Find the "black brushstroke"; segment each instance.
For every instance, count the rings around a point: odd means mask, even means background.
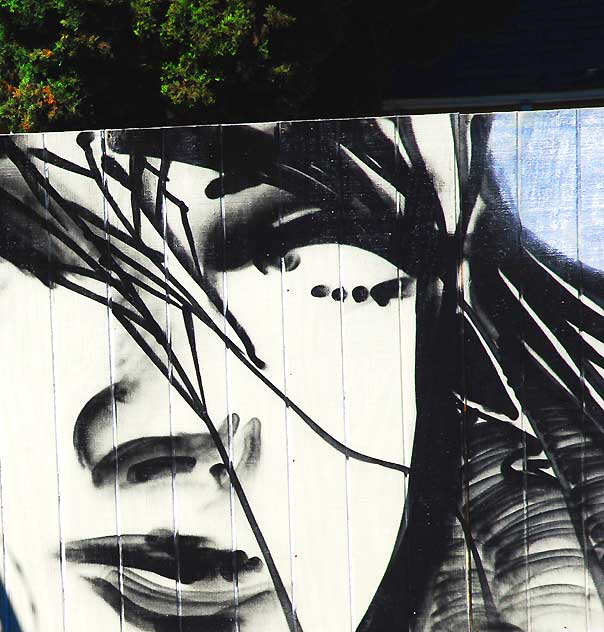
[[[95,428],[95,421],[100,417],[111,414],[114,402],[125,402],[128,396],[129,390],[129,385],[125,382],[118,382],[98,393],[87,402],[79,414],[74,425],[73,432],[73,443],[80,465],[90,464],[92,457],[90,449],[90,445],[94,440],[93,432]]]
[[[199,632],[199,630],[207,630],[213,632],[232,632],[238,620],[233,608],[215,615],[207,616],[178,616],[161,615],[143,608],[120,594],[119,590],[109,582],[100,578],[91,578],[87,580],[98,595],[102,597],[115,611],[119,615],[123,613],[126,621],[147,632]]]
[[[390,300],[396,298],[404,298],[405,296],[409,296],[409,289],[416,280],[410,277],[408,278],[401,278],[388,280],[375,285],[370,289],[369,293],[376,303],[383,307],[387,306]]]
[[[128,468],[126,480],[130,483],[144,483],[161,478],[165,477],[167,473],[171,480],[176,474],[192,472],[198,462],[195,458],[188,456],[181,456],[170,454],[166,456],[152,457],[140,463],[132,465]]]
[[[167,164],[162,168],[166,171],[159,180],[155,205],[151,210],[145,203],[140,181],[130,180],[125,180],[122,173],[117,170],[115,172],[122,185],[130,189],[134,200],[133,205],[142,211],[164,240],[168,242],[172,253],[202,288],[214,306],[225,318],[242,342],[251,360],[260,368],[264,368],[264,363],[256,354],[254,347],[248,334],[230,311],[224,309],[223,301],[215,289],[200,275],[198,267],[199,261],[191,268],[169,225],[158,224],[158,214],[164,216],[158,207],[161,199],[161,195],[164,190],[163,183],[167,176]],[[115,204],[112,198],[108,196],[108,200],[115,211]],[[195,253],[194,260],[197,256],[193,242],[189,245]],[[89,151],[89,160],[94,160]],[[183,221],[188,222],[185,217]]]
[[[58,155],[46,149],[32,147],[27,149],[27,153],[47,163],[69,172],[86,177],[91,178],[93,177],[89,170]]]
[[[173,459],[176,471],[190,472],[195,466],[198,459],[202,459],[213,453],[215,448],[213,443],[207,434],[191,434],[188,435],[154,436],[135,439],[119,445],[104,456],[96,463],[89,464],[94,484],[98,486],[104,483],[109,477],[113,477],[117,471],[126,471],[128,482],[141,482],[135,479],[138,474],[143,472],[145,466],[157,466],[161,464],[159,460],[166,460],[164,464]]]
[[[119,546],[115,536],[99,537],[65,543],[65,554],[68,561],[90,564],[99,564],[117,568],[122,563],[124,567],[129,567],[156,573],[169,579],[179,579],[184,585],[204,580],[221,578],[231,583],[236,578],[261,571],[263,567],[262,561],[256,557],[250,557],[243,551],[222,550],[210,546],[206,538],[196,536],[176,534],[163,535],[147,534],[119,534]],[[179,561],[177,565],[177,549]]]
[[[195,336],[195,332],[192,313],[189,309],[183,308],[182,313],[191,352],[193,359],[198,387],[201,401],[205,409],[206,404],[200,365]]]

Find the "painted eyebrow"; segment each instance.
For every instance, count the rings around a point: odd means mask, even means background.
[[[79,463],[83,466],[91,466],[90,442],[92,427],[102,419],[108,417],[112,420],[114,403],[125,403],[130,393],[130,385],[125,381],[121,381],[107,387],[92,397],[84,406],[78,415],[73,430],[73,445],[77,455]]]

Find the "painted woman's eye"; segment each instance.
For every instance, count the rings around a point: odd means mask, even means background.
[[[174,474],[181,473],[188,473],[192,471],[196,464],[196,459],[192,457],[182,456],[162,456],[160,457],[152,458],[130,466],[128,469],[126,478],[129,483],[142,483],[166,477],[170,477]]]
[[[195,449],[199,449],[198,441],[194,435],[187,439],[180,436],[154,436],[135,439],[126,442],[118,446],[103,457],[92,469],[92,475],[93,483],[98,486],[115,481],[116,476],[124,483],[136,484],[171,477],[175,474],[192,472],[196,465]]]
[[[283,258],[267,253],[261,256],[257,256],[254,260],[254,264],[257,269],[264,274],[268,274],[271,269],[278,271],[282,269],[287,272],[295,270],[300,265],[300,257],[298,253],[294,251],[290,251],[283,256]]]
[[[303,291],[318,299],[330,299],[336,302],[351,304],[369,303],[382,307],[390,305],[392,300],[402,299],[413,294],[414,279],[398,269],[395,264],[376,253],[366,249],[354,246],[329,242],[296,246],[283,255],[275,253],[275,249],[268,247],[254,257],[253,262],[256,268],[265,275],[272,270],[279,272],[296,272],[294,277],[287,281],[288,291],[292,290]]]
[[[265,275],[269,273],[270,270],[280,270],[280,266],[281,262],[279,257],[276,257],[268,253],[264,255],[256,257],[253,262],[254,265],[258,271]]]

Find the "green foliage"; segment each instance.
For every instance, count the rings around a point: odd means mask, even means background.
[[[295,17],[275,5],[253,0],[0,0],[0,131],[7,132],[46,130],[80,127],[160,124],[168,120],[194,122],[236,116],[235,95],[256,98],[259,104],[278,102],[296,80],[296,64],[273,48],[273,40],[295,24]]]
[[[0,132],[94,128],[110,128],[296,118],[360,116],[378,112],[385,88],[417,97],[417,77],[423,75],[469,32],[491,32],[519,2],[499,3],[497,20],[476,0],[452,3],[447,0],[377,0],[371,4],[351,0],[135,0],[0,0]],[[405,67],[410,74],[409,81],[403,76]]]
[[[161,69],[162,93],[167,96],[174,105],[195,106],[201,103],[207,105],[215,103],[214,88],[224,77],[225,65],[229,59],[236,59],[247,42],[252,39],[254,20],[254,15],[247,3],[240,0],[229,0],[222,2],[215,0],[199,0],[195,3],[184,0],[176,0],[170,4],[160,31],[160,40],[168,54],[172,53],[174,59],[164,62]]]
[[[166,58],[161,65],[161,91],[169,100],[172,105],[181,108],[192,108],[214,105],[224,82],[244,84],[256,83],[260,85],[274,82],[274,77],[293,78],[293,66],[273,61],[270,48],[270,39],[273,32],[290,26],[296,21],[293,17],[279,10],[273,5],[262,7],[248,0],[172,0],[159,29],[159,41]]]

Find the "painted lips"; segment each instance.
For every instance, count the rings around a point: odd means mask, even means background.
[[[263,571],[263,561],[257,557],[250,557],[243,551],[222,550],[212,547],[207,539],[195,536],[149,535],[130,534],[117,537],[111,536],[74,541],[66,544],[65,551],[67,560],[82,564],[82,574],[91,581],[106,601],[115,602],[115,591],[119,592],[124,602],[129,602],[139,610],[160,616],[205,617],[225,613],[232,617],[236,606],[242,606],[247,602],[273,590],[272,583]],[[177,578],[180,582],[177,590]]]

